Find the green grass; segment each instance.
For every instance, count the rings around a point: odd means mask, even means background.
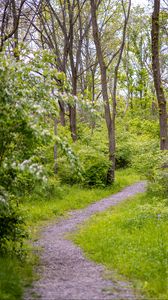
[[[41,224],[41,222],[50,220],[58,218],[60,216],[65,215],[67,211],[83,208],[92,203],[119,191],[123,188],[135,182],[140,180],[140,177],[130,169],[123,170],[116,171],[116,182],[112,186],[105,188],[84,188],[77,185],[69,186],[60,186],[53,181],[51,185],[55,185],[54,192],[51,193],[53,194],[48,196],[43,196],[42,192],[37,191],[37,193],[26,197],[21,205],[21,208],[28,224],[32,230],[32,226]]]
[[[116,183],[112,186],[104,189],[102,188],[83,188],[79,186],[59,186],[55,180],[51,181],[48,191],[48,195],[44,194],[41,186],[41,189],[37,189],[36,193],[25,196],[20,205],[20,208],[24,216],[31,239],[36,239],[41,225],[45,225],[45,223],[56,219],[61,216],[65,215],[68,211],[85,207],[90,204],[113,193],[116,193],[124,187],[133,183],[141,179],[131,170],[130,169],[117,171],[116,178]],[[22,299],[23,286],[30,284],[33,277],[32,267],[35,262],[31,251],[28,251],[28,260],[21,264],[17,258],[0,258],[0,300],[18,300]]]
[[[0,299],[3,300],[17,300],[22,299],[23,291],[26,286],[30,285],[33,279],[32,267],[33,261],[24,260],[24,267],[23,264],[23,260],[22,262],[15,257],[11,257],[7,256],[5,257],[0,257]]]
[[[14,259],[10,260],[9,258],[0,258],[0,299],[16,300],[21,298],[22,292],[22,287],[20,283],[20,279],[18,273],[18,264]],[[15,269],[15,273],[14,271]]]
[[[120,274],[124,275],[128,279],[132,281],[136,289],[140,290],[145,295],[145,299],[168,299],[168,213],[168,209],[166,201],[155,198],[148,193],[140,194],[111,209],[104,213],[99,214],[95,216],[83,226],[81,227],[79,231],[73,238],[77,244],[81,246],[89,257],[99,263],[104,264],[107,268],[116,270]]]

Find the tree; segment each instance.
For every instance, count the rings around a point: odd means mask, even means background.
[[[161,74],[160,67],[160,62],[159,51],[160,47],[159,46],[160,30],[160,26],[159,22],[160,22],[159,18],[160,14],[160,0],[154,0],[154,7],[152,17],[152,29],[151,33],[152,41],[152,64],[154,83],[155,88],[156,92],[159,110],[160,135],[160,149],[163,150],[168,150],[168,145],[167,118],[167,114],[166,101],[162,84]]]
[[[97,18],[97,9],[101,1],[98,2],[94,0],[90,0],[92,21],[93,37],[96,49],[97,56],[100,69],[101,80],[102,94],[104,105],[105,117],[107,128],[108,133],[109,151],[109,160],[110,164],[109,169],[107,175],[107,183],[112,183],[115,178],[115,128],[116,106],[116,96],[118,76],[118,72],[121,61],[125,43],[126,34],[126,30],[128,22],[131,4],[131,0],[129,2],[127,12],[126,11],[123,0],[122,1],[122,7],[124,15],[124,23],[121,41],[119,49],[114,53],[111,59],[108,64],[106,63],[103,51],[103,47],[99,30]],[[111,111],[110,105],[108,88],[107,77],[107,71],[109,66],[113,60],[118,54],[114,70],[114,76],[112,92],[112,96],[113,106]]]
[[[19,37],[18,35],[19,25],[21,17],[24,4],[25,4],[26,0],[16,1],[18,0],[6,0],[8,1],[3,0],[1,4],[0,5],[0,51],[1,53],[4,47],[4,43],[12,38],[13,38],[12,49],[13,49],[13,53],[17,60],[18,59],[19,59],[18,45],[18,41]]]
[[[52,1],[41,0],[33,5],[34,14],[32,18],[26,16],[28,21],[31,24],[30,29],[34,28],[35,32],[33,38],[38,47],[51,50],[55,53],[55,64],[57,69],[64,73],[71,87],[71,93],[74,97],[74,102],[70,101],[67,106],[68,106],[71,135],[74,142],[77,140],[77,127],[76,104],[75,99],[78,93],[81,69],[82,51],[85,37],[86,37],[90,28],[90,16],[87,12],[88,10],[86,0],[81,1],[77,0],[59,1],[59,3]],[[62,125],[65,126],[66,105],[63,101],[59,100],[60,112],[60,120]],[[64,80],[59,79],[60,83],[60,90],[62,82],[64,86]]]
[[[127,32],[126,43],[125,49],[120,70],[119,82],[121,91],[125,90],[126,98],[125,113],[129,109],[132,114],[135,115],[141,114],[143,108],[143,113],[146,117],[150,115],[150,111],[154,113],[154,109],[151,107],[157,106],[156,101],[153,95],[153,85],[152,66],[151,61],[152,57],[151,52],[151,34],[150,27],[151,21],[149,15],[145,12],[144,8],[138,6],[132,9],[129,23]]]

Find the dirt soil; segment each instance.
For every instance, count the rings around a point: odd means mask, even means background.
[[[96,213],[101,212],[138,193],[144,192],[145,190],[146,183],[142,181],[137,183],[122,190],[121,192],[99,201],[91,205],[84,209],[74,211],[70,213],[67,219],[61,219],[58,223],[50,225],[43,230],[41,237],[37,242],[36,245],[42,247],[44,250],[40,252],[40,265],[37,272],[39,275],[40,279],[34,282],[33,286],[25,291],[24,300],[31,300],[39,298],[42,300],[104,300],[113,299],[117,300],[126,299],[137,299],[130,284],[127,282],[105,279],[109,277],[105,275],[106,271],[104,267],[93,262],[86,258],[82,250],[71,242],[66,236],[76,230],[78,225],[87,220],[91,216]]]

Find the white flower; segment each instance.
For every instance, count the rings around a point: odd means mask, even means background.
[[[3,162],[3,167],[6,168],[7,167],[7,163],[5,162]]]
[[[23,170],[24,172],[25,168],[24,164],[20,164],[20,165],[19,167],[22,172]]]
[[[0,202],[4,204],[6,204],[6,202],[5,198],[1,195],[0,196]]]
[[[161,219],[161,214],[157,214],[157,218],[158,220]]]
[[[49,137],[50,133],[49,130],[45,129],[42,131],[42,134],[43,136],[48,135]]]
[[[14,162],[11,164],[12,168],[16,168],[16,162]]]
[[[42,177],[43,182],[47,183],[45,182],[47,182],[47,177],[45,176]]]

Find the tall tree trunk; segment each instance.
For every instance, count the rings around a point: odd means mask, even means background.
[[[59,100],[58,103],[59,103],[60,111],[60,122],[62,126],[65,126],[66,125],[65,114],[65,105],[63,101],[61,100]]]
[[[72,77],[72,95],[76,96],[77,94],[77,70],[76,65],[74,59],[74,52],[73,48],[74,44],[74,7],[75,1],[73,0],[72,5],[71,4],[69,0],[67,0],[68,5],[69,23],[69,37],[70,35],[69,42],[69,54],[70,62]],[[71,136],[73,141],[75,142],[77,139],[77,135],[76,116],[76,105],[75,103],[73,104],[69,104],[69,110],[70,126]]]
[[[69,110],[70,124],[70,128],[72,140],[75,142],[77,139],[77,134],[76,117],[76,104],[74,101],[74,103],[69,105]],[[75,97],[77,94],[77,78],[75,69],[74,67],[74,71],[72,77],[73,75],[72,82],[72,93]]]
[[[152,38],[152,64],[154,83],[155,88],[156,92],[159,109],[160,134],[160,149],[163,150],[168,150],[168,142],[167,121],[167,116],[166,101],[162,84],[160,68],[159,49],[159,36],[160,28],[159,24],[160,4],[160,0],[154,0],[154,8],[152,16],[152,30],[151,34]]]
[[[112,98],[113,102],[112,121],[112,126],[113,134],[112,139],[113,151],[112,160],[114,168],[115,170],[115,149],[116,145],[115,132],[115,124],[116,114],[117,96],[117,91],[118,75],[119,67],[121,62],[125,44],[127,26],[129,18],[131,6],[131,0],[129,0],[127,15],[124,6],[124,1],[122,0],[122,5],[124,13],[124,22],[122,38],[119,54],[115,68],[114,75],[113,96],[112,94]]]
[[[98,30],[98,27],[96,14],[97,4],[96,6],[97,1],[93,0],[90,0],[91,8],[92,23],[93,35],[95,45],[97,54],[98,62],[100,67],[101,79],[102,94],[104,103],[105,117],[108,132],[109,152],[109,156],[110,166],[107,175],[107,183],[109,184],[113,182],[114,182],[115,176],[115,129],[111,115],[110,109],[108,92],[107,79],[107,67],[104,60],[100,38]]]
[[[74,106],[70,105],[69,106],[69,111],[70,121],[70,125],[71,135],[73,142],[77,141],[77,135],[76,120],[76,104],[72,105]]]
[[[55,142],[54,149],[54,172],[56,175],[58,170],[57,157],[57,145]],[[57,120],[58,119],[54,118],[54,135],[57,136]]]
[[[13,51],[14,57],[17,59],[15,60],[19,60],[19,38],[18,33],[17,18],[18,18],[16,9],[16,5],[15,0],[12,1],[12,6],[13,22],[13,28],[17,28],[15,32],[14,33],[14,40]]]

